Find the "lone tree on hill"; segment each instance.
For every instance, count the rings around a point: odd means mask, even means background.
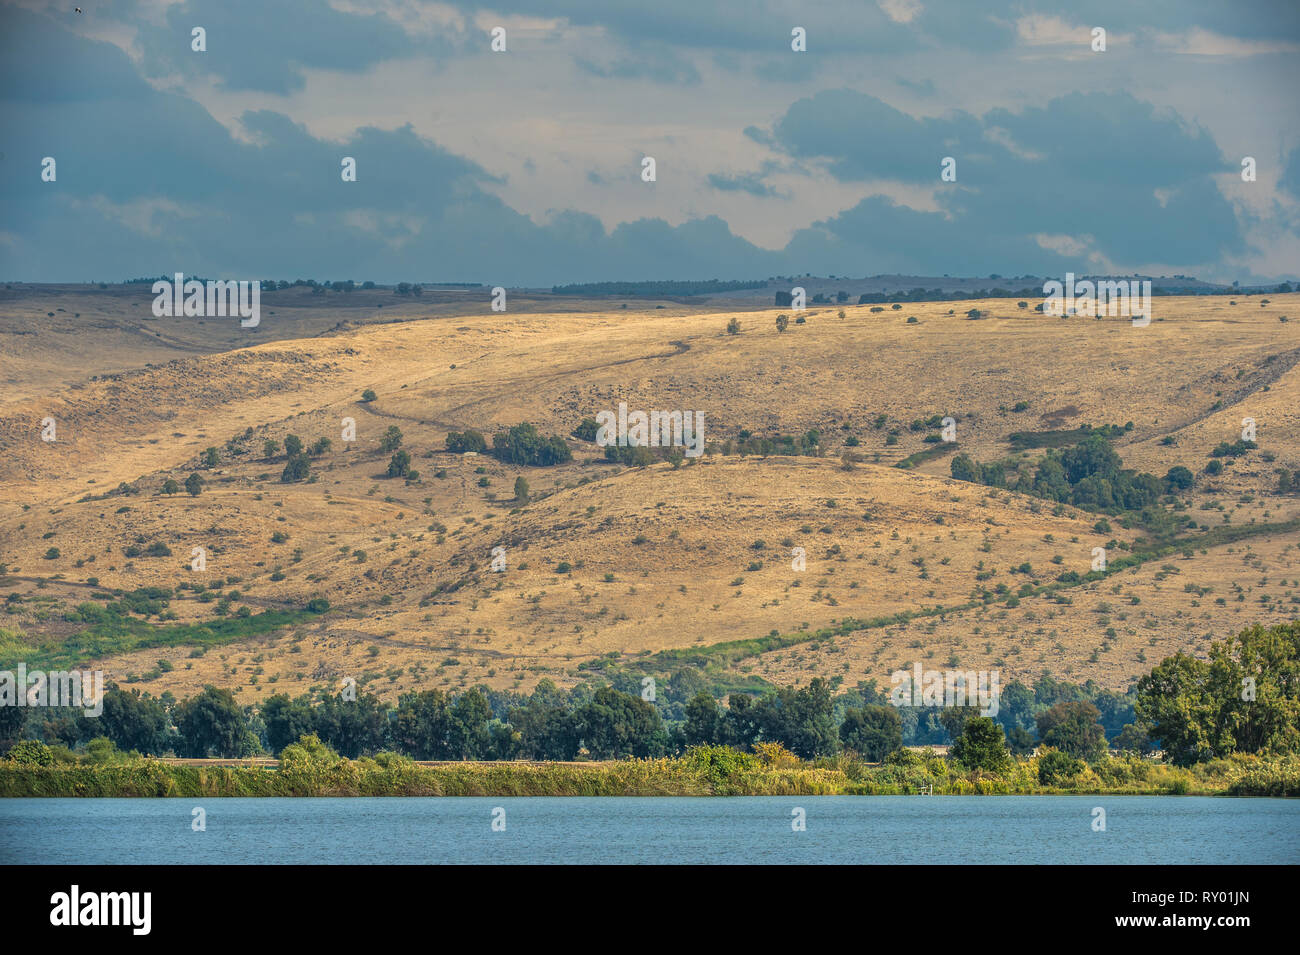
[[[310,460],[308,456],[300,451],[290,457],[282,473],[281,483],[290,483],[304,481],[310,476]]]
[[[411,461],[410,456],[405,450],[397,450],[392,456],[387,472],[389,477],[405,477],[410,471],[410,467]]]

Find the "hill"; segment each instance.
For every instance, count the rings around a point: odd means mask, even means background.
[[[1050,319],[1006,300],[812,308],[778,332],[775,309],[717,312],[717,305],[644,302],[606,312],[590,301],[520,295],[507,313],[491,313],[483,290],[451,290],[393,303],[392,291],[314,296],[300,289],[266,294],[255,333],[230,320],[153,319],[146,288],[20,287],[0,296],[0,568],[7,601],[0,657],[103,664],[107,678],[184,695],[207,683],[238,687],[245,701],[354,678],[386,697],[414,687],[530,687],[544,676],[568,684],[609,667],[658,676],[695,664],[716,687],[833,677],[849,686],[921,660],[932,668],[1001,669],[1003,683],[1043,672],[1118,688],[1176,649],[1195,651],[1249,623],[1291,620],[1300,601],[1300,496],[1279,491],[1279,471],[1300,471],[1300,295],[1159,298],[1149,327],[1119,319]],[[1185,466],[1195,482],[1164,503],[1179,530],[1132,513],[1111,515],[950,477],[955,454],[1029,474],[1046,447],[1067,447],[1105,426],[1124,467],[1158,476]],[[625,402],[629,408],[702,411],[712,454],[640,467],[606,462],[601,448],[572,434],[581,421]],[[445,451],[447,433],[474,429],[488,436],[524,421],[566,440],[574,460],[554,467],[522,467]],[[311,458],[309,481],[282,483],[287,436],[332,444]],[[381,439],[395,425],[418,479],[390,478]],[[781,436],[804,439],[805,454],[740,453]],[[1239,439],[1247,416],[1258,429],[1255,446],[1211,456]],[[206,485],[197,496],[162,489],[197,472]],[[1089,576],[1096,546],[1121,570]],[[939,418],[955,419],[956,444],[939,441]],[[41,441],[43,418],[55,419],[57,440]],[[528,503],[513,500],[518,476],[531,487]],[[206,570],[190,570],[194,547],[205,549]],[[504,548],[505,572],[490,570],[495,547]],[[343,441],[344,418],[355,421],[356,441]],[[306,612],[311,600],[328,600],[328,613]]]

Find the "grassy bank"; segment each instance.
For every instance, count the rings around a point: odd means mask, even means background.
[[[1015,760],[1004,772],[966,771],[939,757],[921,758],[912,765],[868,764],[849,756],[806,762],[788,758],[772,763],[722,747],[701,747],[680,758],[593,763],[588,765],[472,763],[428,767],[391,753],[355,760],[337,758],[284,762],[278,767],[176,765],[152,759],[124,759],[104,764],[26,765],[0,759],[0,797],[250,797],[277,796],[589,796],[822,795],[908,795],[932,788],[934,795],[1069,794],[1300,796],[1300,757],[1236,757],[1180,768],[1136,757],[1107,758],[1065,779],[1041,780],[1037,758]]]
[[[55,644],[28,646],[13,635],[0,643],[0,669],[13,669],[23,662],[30,669],[73,669],[111,657],[140,650],[186,646],[210,648],[270,633],[316,618],[320,614],[310,610],[269,610],[246,617],[215,618],[204,622],[160,625],[130,617],[105,614],[103,619]]]

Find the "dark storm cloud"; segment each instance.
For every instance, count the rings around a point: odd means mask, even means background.
[[[316,0],[188,0],[167,9],[165,29],[139,31],[144,67],[152,75],[213,76],[224,89],[288,93],[303,87],[302,69],[309,68],[356,72],[393,58],[418,54],[449,55],[456,47],[448,37],[414,40],[399,25],[380,14],[362,15],[342,12]],[[191,30],[197,26],[206,30],[206,52],[194,52],[191,47]]]
[[[888,179],[911,183],[939,183],[941,158],[956,159],[957,182],[942,184],[938,197],[943,215],[913,212],[881,201],[868,201],[792,242],[792,249],[823,235],[837,248],[861,247],[864,256],[875,254],[874,234],[886,229],[898,238],[887,247],[902,255],[914,238],[913,257],[930,248],[929,263],[972,261],[1029,250],[1039,262],[1050,256],[1031,239],[1036,234],[1092,237],[1092,249],[1117,262],[1147,261],[1155,248],[1164,262],[1206,262],[1244,247],[1233,209],[1214,184],[1213,177],[1231,168],[1207,132],[1180,121],[1127,94],[1072,94],[1020,112],[996,109],[979,118],[960,113],[937,119],[916,119],[868,95],[848,91],[827,91],[797,102],[775,124],[769,141],[798,159],[819,159],[840,180]],[[935,240],[942,219],[942,243]]]

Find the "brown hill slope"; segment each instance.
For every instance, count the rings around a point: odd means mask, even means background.
[[[596,661],[654,670],[653,651],[709,647],[777,632],[792,644],[720,662],[737,679],[880,678],[913,660],[1032,676],[1044,669],[1117,687],[1174,649],[1195,648],[1250,621],[1294,617],[1300,589],[1295,532],[1209,538],[1105,579],[1006,603],[1028,583],[1041,589],[1068,571],[1087,574],[1095,546],[1109,545],[1112,561],[1143,534],[1137,529],[1094,530],[1098,515],[948,478],[949,447],[924,442],[932,415],[955,417],[959,449],[982,461],[1032,459],[1041,451],[1013,451],[1009,435],[1133,422],[1115,443],[1127,466],[1162,474],[1176,464],[1198,473],[1184,510],[1209,532],[1280,523],[1300,517],[1300,498],[1276,494],[1278,468],[1300,469],[1300,332],[1278,316],[1297,311],[1297,296],[1274,296],[1265,308],[1253,299],[1157,299],[1154,323],[1045,318],[1008,301],[811,311],[781,334],[773,311],[740,313],[741,333],[726,334],[728,315],[675,307],[637,311],[494,314],[443,303],[437,315],[351,327],[302,305],[287,329],[264,316],[265,336],[310,332],[232,350],[214,339],[113,372],[128,352],[121,325],[75,327],[26,370],[25,351],[46,329],[11,313],[0,326],[38,331],[4,339],[0,365],[15,383],[0,411],[0,556],[13,594],[3,626],[47,650],[88,626],[73,610],[96,593],[201,583],[207,592],[180,591],[163,612],[184,623],[214,619],[214,590],[253,612],[327,598],[335,610],[272,634],[252,636],[198,654],[188,645],[114,653],[104,662],[110,678],[143,677],[149,690],[186,692],[206,682],[240,686],[247,698],[356,676],[384,694],[433,685],[528,686],[544,674],[568,683]],[[442,451],[447,430],[488,432],[526,420],[566,437],[580,420],[624,401],[632,408],[701,410],[710,442],[820,430],[823,457],[713,455],[684,465],[626,469],[604,463],[591,445],[569,437],[576,461],[557,468],[517,468]],[[312,462],[312,483],[280,483],[285,457],[262,448],[291,434],[334,443]],[[1239,438],[1243,416],[1255,418],[1260,445],[1213,477],[1202,473],[1214,446]],[[379,440],[389,425],[400,427],[420,480],[388,479]],[[159,494],[163,482],[200,472],[208,484],[200,496]],[[818,628],[893,616],[895,621],[814,640]],[[1009,592],[990,605],[956,610],[1001,583]],[[517,475],[530,483],[534,500],[518,508],[511,499]],[[910,471],[889,466],[927,449],[939,453]],[[163,320],[177,342],[198,334],[182,320]],[[123,305],[81,297],[83,316]],[[39,421],[55,417],[59,441],[41,442]],[[208,551],[206,571],[189,570],[192,547]],[[490,571],[493,547],[505,548],[506,572]],[[218,447],[216,468],[199,468],[199,453]],[[356,443],[342,442],[343,418],[356,420]],[[839,458],[848,450],[863,459],[847,471]],[[804,548],[806,569],[793,570],[794,548]]]

